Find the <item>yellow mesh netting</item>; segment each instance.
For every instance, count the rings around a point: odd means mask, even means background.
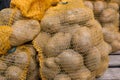
[[[16,9],[14,9],[11,15],[8,23],[6,23],[7,25],[0,26],[0,37],[1,35],[0,40],[0,54],[5,54],[8,50],[8,48],[9,50],[11,46],[10,43],[9,38],[12,33],[12,28],[10,27],[12,24],[14,17],[15,12],[16,14]]]
[[[12,29],[10,27],[6,26],[0,26],[0,54],[5,54],[10,47],[10,45],[9,38],[12,32]]]
[[[41,20],[41,19],[43,16],[46,10],[54,3],[58,2],[60,0],[12,0],[11,3],[11,7],[16,7],[21,10],[21,11],[23,15],[23,16],[35,19],[40,20]]]

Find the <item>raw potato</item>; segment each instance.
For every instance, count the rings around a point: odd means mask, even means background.
[[[105,3],[102,1],[97,1],[95,2],[94,3],[94,13],[96,14],[100,14],[106,7],[106,3]]]
[[[120,41],[115,40],[111,43],[112,49],[113,52],[118,51],[120,50]]]
[[[119,5],[116,3],[108,3],[108,8],[112,8],[116,10],[117,12],[119,9]]]
[[[6,78],[9,80],[19,80],[21,76],[22,72],[22,71],[19,67],[15,66],[12,66],[8,67],[8,68],[6,72]]]
[[[14,10],[15,9],[7,8],[5,9],[4,9],[0,11],[0,20],[1,24],[0,25],[4,25],[8,24],[12,14],[13,14]],[[21,19],[24,19],[22,16],[21,12],[18,10],[16,10],[16,12],[13,16],[13,24],[16,20],[17,21]]]
[[[7,64],[0,60],[0,71],[5,71],[7,68]]]
[[[99,68],[101,62],[101,58],[100,51],[95,47],[93,47],[93,48],[89,50],[89,51],[85,53],[84,58],[85,65],[92,73],[93,71],[95,75],[95,71]]]
[[[53,79],[60,71],[59,67],[58,69],[56,68],[57,69],[50,68],[46,67],[48,66],[42,65],[41,70],[42,71],[40,71],[43,76],[48,79]]]
[[[73,50],[68,49],[68,50],[63,51],[56,59],[56,62],[61,66],[64,71],[68,73],[75,72],[75,71],[80,69],[84,64],[83,63],[83,57],[78,53]]]
[[[93,45],[92,46],[92,41],[91,34],[89,28],[85,27],[82,27],[77,30],[76,31],[73,35],[72,41],[73,47],[76,51],[80,52],[84,52],[90,49]]]
[[[20,21],[16,21],[12,26],[13,30],[12,34],[10,38],[10,42],[12,46],[17,46],[25,43],[26,42],[33,40],[40,31],[40,25],[38,21],[34,20],[18,20]]]
[[[71,35],[69,33],[65,33],[59,32],[60,33],[56,33],[48,42],[45,48],[45,51],[43,51],[45,55],[45,56],[50,57],[54,57],[58,55],[64,50],[68,49],[70,46],[71,39]]]
[[[38,45],[38,47],[40,47],[44,52],[45,48],[46,44],[47,46],[48,41],[51,37],[51,35],[45,32],[40,32],[36,38],[34,39],[33,43]]]
[[[120,6],[120,0],[111,0],[111,2],[115,2],[119,4]]]
[[[38,70],[39,71],[38,69],[33,72],[32,73],[32,74],[28,76],[27,80],[40,80],[39,77],[38,73],[39,74]]]
[[[93,3],[90,1],[84,1],[85,6],[86,6],[91,9],[93,10],[94,8]]]
[[[28,56],[26,52],[18,52],[20,53],[16,53],[15,56],[15,64],[21,64],[22,66],[27,64],[28,62]]]
[[[71,79],[68,75],[64,74],[59,74],[53,79],[56,80],[71,80]]]
[[[6,77],[0,75],[0,80],[7,80]]]
[[[117,13],[114,9],[108,8],[109,9],[105,9],[101,14],[100,17],[100,21],[106,23],[106,22],[110,22],[114,21],[117,17],[116,13]]]
[[[91,80],[91,73],[87,68],[83,66],[80,70],[75,71],[74,73],[70,73],[69,75],[72,79],[73,80]]]

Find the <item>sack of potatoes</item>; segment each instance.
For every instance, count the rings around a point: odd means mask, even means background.
[[[92,10],[84,6],[83,1],[81,0],[63,0],[56,6],[52,7],[47,10],[40,23],[41,27],[41,31],[33,41],[33,44],[35,48],[38,52],[38,56],[40,67],[39,73],[41,76],[42,80],[92,80],[103,75],[106,70],[108,66],[109,59],[108,54],[111,53],[112,49],[110,45],[104,41],[104,35],[103,37],[102,27],[96,19],[95,21],[94,15]]]
[[[14,47],[8,51],[8,54],[0,56],[0,80],[39,80],[39,76],[38,71],[39,70],[38,65],[36,59],[36,52],[32,45],[23,45],[25,46]]]
[[[93,10],[94,14],[95,17],[97,21],[101,24],[103,33],[104,35],[104,39],[107,43],[111,45],[112,49],[112,52],[116,52],[120,50],[120,39],[119,24],[119,5],[113,1],[116,1],[117,3],[117,0],[111,0],[110,2],[102,1],[84,1],[84,4],[88,7]],[[119,3],[119,0],[118,1]]]

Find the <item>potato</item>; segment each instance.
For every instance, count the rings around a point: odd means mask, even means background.
[[[109,60],[109,56],[108,55],[111,51],[112,50],[108,49],[108,45],[107,47],[105,42],[100,42],[102,43],[96,46],[100,52],[101,56],[101,62],[99,67],[96,71],[96,77],[98,77],[102,76],[107,69],[108,67]]]
[[[16,53],[15,56],[15,62],[14,60],[15,64],[20,64],[18,65],[23,66],[27,64],[28,62],[28,56],[26,52],[18,52],[20,53]]]
[[[116,3],[108,3],[108,8],[112,8],[116,10],[117,12],[119,9],[119,5]]]
[[[40,31],[40,25],[38,21],[34,20],[18,20],[20,21],[16,21],[12,26],[13,31],[10,37],[10,42],[12,46],[17,46],[25,43],[26,42],[33,40]]]
[[[70,73],[69,75],[72,79],[73,80],[91,80],[91,73],[87,68],[83,66],[83,68],[81,68],[81,69],[74,72],[75,73]]]
[[[119,4],[120,6],[120,0],[111,0],[111,2],[115,2]]]
[[[8,68],[5,75],[6,75],[7,80],[19,80],[21,76],[22,72],[22,71],[19,67],[15,66],[12,66],[8,67]]]
[[[88,21],[85,25],[86,26],[90,29],[92,41],[92,45],[96,46],[97,45],[102,42],[100,41],[103,41],[103,35],[102,28],[100,24],[97,20],[92,20]]]
[[[120,50],[120,41],[115,40],[111,43],[112,49],[112,51],[115,52]]]
[[[117,19],[117,11],[116,11],[113,9],[109,8],[104,10],[103,11],[100,16],[100,21],[104,23],[111,22],[112,22]]]
[[[33,41],[34,47],[36,45],[42,49],[44,52],[45,49],[46,44],[47,46],[48,41],[51,37],[51,35],[45,32],[40,32],[38,35]]]
[[[109,28],[103,28],[104,40],[109,43],[111,43],[116,39],[116,35],[115,37],[116,32],[112,30],[109,30]]]
[[[99,14],[107,7],[105,2],[101,1],[98,1],[94,2],[94,12],[95,14]]]
[[[59,74],[53,79],[56,80],[71,80],[71,79],[68,75],[64,74]]]
[[[57,16],[53,15],[55,16],[51,16],[51,14],[49,18],[49,15],[48,16],[44,16],[41,21],[41,26],[42,30],[50,33],[55,33],[59,31],[60,30],[62,26],[60,24],[60,20]]]
[[[63,51],[69,48],[70,46],[71,39],[71,35],[68,33],[64,33],[60,32],[58,33],[57,33],[51,38],[50,39],[45,47],[45,51],[42,51],[45,53],[42,53],[46,55],[45,56],[49,57],[53,57],[58,55]]]
[[[76,31],[73,35],[72,40],[73,47],[76,51],[80,52],[84,52],[91,48],[93,45],[92,46],[92,41],[91,34],[89,28],[85,27],[82,27],[77,30]]]
[[[7,80],[6,77],[0,75],[0,80]]]
[[[49,80],[49,79],[53,79],[60,71],[59,67],[58,69],[48,68],[47,66],[43,65],[42,66],[40,70],[42,71],[40,71],[43,77],[47,78]]]
[[[70,73],[75,72],[75,71],[80,69],[84,64],[83,63],[83,57],[78,53],[73,50],[69,49],[64,51],[59,55],[57,55],[59,56],[55,59],[56,63],[60,65],[65,72]],[[71,63],[72,63],[72,64],[71,65]]]
[[[7,68],[7,64],[1,60],[0,61],[0,72],[3,71],[5,71]]]
[[[99,68],[101,61],[101,55],[99,50],[95,47],[91,48],[88,52],[85,53],[84,58],[84,63],[87,68],[92,72],[93,72],[97,71],[95,70]],[[95,74],[95,73],[94,72],[94,74]]]
[[[59,64],[58,66],[55,62],[55,58],[53,57],[49,58],[46,58],[44,61],[45,66],[51,69],[55,70],[59,69]]]
[[[15,14],[12,13],[14,13],[15,9],[9,8],[7,8],[0,11],[0,20],[1,24],[0,25],[7,25],[12,17],[13,19],[13,23],[12,24],[16,21],[21,20],[19,19],[24,19],[22,16],[21,12],[18,10],[16,10]],[[13,16],[11,16],[12,14],[13,14]]]
[[[91,9],[93,10],[94,8],[93,3],[90,1],[84,1],[85,6],[86,6]]]

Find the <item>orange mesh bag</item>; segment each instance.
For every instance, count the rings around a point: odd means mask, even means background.
[[[33,40],[33,44],[35,48],[38,52],[38,55],[40,67],[40,73],[42,80],[52,80],[50,79],[57,80],[63,80],[61,79],[68,80],[92,80],[99,75],[101,76],[106,70],[106,69],[108,65],[108,55],[111,51],[111,47],[108,45],[106,46],[103,38],[102,28],[100,24],[94,19],[94,16],[92,10],[84,6],[82,0],[62,0],[57,6],[49,8],[44,16],[41,21],[41,30],[42,30],[37,37]],[[102,49],[103,50],[102,46],[104,46],[105,53],[101,53]],[[101,67],[101,72],[98,71]],[[106,68],[103,68],[104,64]],[[103,45],[102,42],[104,42],[104,43]],[[103,62],[106,61],[105,63]]]
[[[9,54],[1,56],[0,59],[0,76],[1,76],[6,79],[9,80],[26,80],[26,76],[27,76],[28,69],[30,62],[30,53],[28,48],[24,46],[19,46],[21,47],[17,47],[17,50],[15,47],[10,50],[9,53]]]
[[[120,38],[119,27],[119,5],[116,3],[114,3],[115,0],[107,2],[105,1],[92,1],[94,2],[90,1],[87,1],[83,2],[87,5],[85,6],[88,6],[90,9],[92,5],[93,9],[93,10],[96,18],[102,26],[102,30],[104,35],[104,40],[111,45],[112,49],[112,52],[115,52],[120,50],[120,41],[119,36]]]
[[[16,7],[16,8],[20,9],[21,13],[22,11],[23,16],[34,19],[41,20],[46,10],[53,4],[53,5],[57,3],[59,0],[23,0],[25,1],[19,0],[12,0],[11,2],[11,6],[12,8]]]

